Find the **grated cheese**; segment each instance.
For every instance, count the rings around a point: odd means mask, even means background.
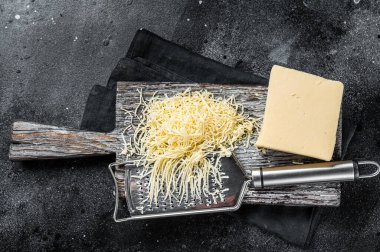
[[[220,172],[220,158],[231,156],[232,152],[240,141],[246,138],[247,147],[256,126],[256,120],[244,114],[244,107],[236,103],[234,95],[226,99],[214,98],[213,94],[207,91],[192,91],[188,89],[169,98],[166,94],[162,97],[153,96],[148,102],[143,99],[142,91],[138,90],[140,97],[140,102],[134,112],[134,117],[139,119],[138,127],[133,127],[134,131],[133,136],[128,143],[123,136],[124,146],[122,154],[129,158],[133,158],[135,164],[143,166],[142,177],[150,175],[149,184],[149,201],[157,203],[160,193],[165,195],[165,199],[173,197],[180,201],[212,195],[209,189],[209,179],[213,178],[216,184],[221,184],[222,176]],[[126,111],[126,119],[131,117],[131,112]],[[133,121],[128,119],[125,123],[130,123]],[[139,109],[141,116],[137,116]]]

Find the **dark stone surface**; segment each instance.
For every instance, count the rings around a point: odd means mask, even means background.
[[[113,159],[92,159],[52,162],[13,163],[7,159],[11,124],[16,118],[56,125],[78,127],[88,93],[94,84],[105,85],[111,71],[119,58],[124,55],[136,29],[144,27],[166,38],[171,39],[195,51],[229,65],[267,77],[272,64],[280,64],[345,82],[344,116],[358,123],[358,130],[348,150],[347,159],[360,158],[380,161],[380,7],[376,0],[342,1],[338,4],[327,0],[301,1],[197,1],[193,0],[181,3],[173,0],[159,1],[136,0],[110,1],[36,1],[0,2],[0,206],[0,247],[1,251],[70,249],[83,250],[175,250],[247,250],[293,251],[297,248],[253,226],[247,225],[228,215],[190,217],[116,224],[111,219],[113,204],[113,184],[105,166]],[[342,185],[342,207],[324,209],[321,221],[311,245],[310,250],[356,250],[375,251],[380,249],[380,198],[379,178]]]

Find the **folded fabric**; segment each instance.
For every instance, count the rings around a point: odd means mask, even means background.
[[[97,131],[111,131],[115,124],[115,113],[116,81],[146,81],[187,82],[220,83],[260,84],[266,85],[268,81],[264,78],[226,66],[220,63],[189,51],[179,45],[163,39],[147,30],[139,30],[136,34],[125,58],[121,59],[113,71],[106,87],[94,86],[89,96],[81,124],[81,129]],[[252,223],[265,230],[269,231],[290,242],[299,246],[306,246],[310,241],[318,219],[318,208],[312,207],[299,207],[250,205],[244,207],[234,215],[248,224]]]
[[[108,82],[107,87],[97,85],[93,87],[87,101],[81,124],[81,129],[86,129],[86,130],[107,132],[112,131],[115,127],[115,112],[116,90],[116,82],[119,81],[183,81],[182,79],[170,78],[166,77],[161,73],[150,68],[141,63],[128,58],[122,58],[118,63],[114,70],[113,70]]]

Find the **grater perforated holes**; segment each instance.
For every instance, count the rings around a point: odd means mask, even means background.
[[[135,193],[132,199],[137,207],[143,209],[145,213],[152,214],[162,212],[168,213],[169,212],[174,212],[182,210],[188,210],[196,208],[196,206],[210,207],[214,204],[216,199],[219,202],[226,202],[226,199],[222,196],[225,189],[228,184],[223,178],[220,184],[215,177],[211,177],[208,181],[208,188],[205,192],[201,197],[193,197],[189,195],[187,200],[185,192],[184,199],[180,200],[176,199],[179,195],[179,185],[173,188],[175,189],[174,197],[165,197],[168,190],[163,188],[161,192],[159,193],[158,202],[149,202],[149,192],[148,188],[151,176],[147,175],[141,178],[142,172],[131,171],[131,175],[135,175],[140,174],[140,176],[134,176],[131,179],[131,186]],[[142,212],[137,214],[143,214]],[[219,193],[221,194],[219,197]],[[215,200],[214,195],[216,198]]]

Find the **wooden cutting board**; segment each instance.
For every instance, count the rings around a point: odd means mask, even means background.
[[[27,122],[15,122],[13,126],[12,139],[9,155],[11,160],[51,159],[107,155],[116,153],[116,162],[124,162],[123,157],[119,154],[123,148],[121,134],[125,127],[126,116],[122,108],[133,112],[139,102],[138,88],[142,90],[145,99],[149,99],[154,93],[171,95],[191,87],[192,91],[206,89],[211,92],[217,97],[227,97],[234,95],[238,103],[243,104],[246,112],[254,117],[263,117],[267,92],[267,86],[213,84],[185,83],[164,83],[118,82],[117,87],[116,110],[116,127],[113,132],[107,133],[91,132]],[[308,206],[314,205],[327,206],[340,206],[340,183],[330,183],[328,184],[291,186],[259,190],[250,188],[246,194],[243,202],[250,204],[271,204]],[[281,152],[271,151],[264,153],[258,152],[253,145],[248,148],[240,147],[235,150],[235,155],[239,163],[249,174],[252,169],[259,167],[267,167],[312,162],[318,162],[313,159]],[[119,167],[116,172],[119,194],[124,198],[124,167]],[[335,156],[339,157],[341,152],[341,124],[340,122],[337,137],[337,142],[335,150]],[[133,130],[126,131],[127,137],[133,134]],[[137,118],[132,123],[137,124]]]

